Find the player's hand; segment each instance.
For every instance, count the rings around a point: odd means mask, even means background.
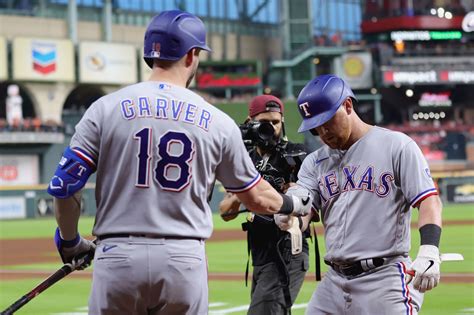
[[[239,210],[241,203],[241,202],[235,194],[230,193],[226,193],[223,200],[221,201],[219,209],[221,217],[224,221],[229,221],[235,219],[239,214]]]
[[[424,292],[432,289],[438,285],[440,278],[440,265],[441,261],[438,247],[431,245],[421,245],[418,254],[416,258],[411,265],[410,272],[414,272],[414,276],[412,275],[407,275],[407,283],[410,283],[413,279],[413,287],[423,293]]]
[[[64,263],[71,263],[75,257],[82,256],[91,252],[91,251],[95,251],[96,245],[94,242],[88,240],[83,238],[78,234],[76,239],[68,241],[62,239],[59,228],[57,228],[54,239],[57,248],[63,262]],[[80,269],[85,269],[88,265],[83,265]]]
[[[275,223],[282,231],[286,231],[291,228],[294,217],[292,215],[282,214],[274,214],[274,219]]]
[[[312,204],[312,199],[309,192],[305,189],[296,185],[289,188],[286,194],[292,197],[293,205],[293,210],[292,214],[296,216],[304,216],[311,212]]]

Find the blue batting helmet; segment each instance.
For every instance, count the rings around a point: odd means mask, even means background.
[[[168,60],[178,60],[184,56],[188,51],[194,48],[198,48],[209,51],[212,51],[206,44],[206,30],[202,21],[197,17],[189,13],[178,10],[171,10],[169,11],[164,11],[158,15],[154,16],[149,24],[145,33],[144,44],[144,60],[151,69],[153,65],[153,59]]]
[[[298,132],[302,132],[321,126],[333,117],[343,102],[349,97],[356,99],[352,91],[346,82],[337,76],[329,74],[316,77],[306,84],[299,94],[297,101],[299,111],[303,119],[303,121],[298,130]]]

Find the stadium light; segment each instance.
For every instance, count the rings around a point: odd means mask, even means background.
[[[438,17],[443,18],[445,12],[444,8],[441,7],[437,9],[437,13]]]

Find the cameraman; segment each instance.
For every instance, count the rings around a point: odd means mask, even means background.
[[[306,240],[309,235],[308,223],[312,214],[302,217],[296,217],[284,215],[267,216],[254,214],[250,211],[246,222],[242,224],[243,228],[247,233],[248,247],[251,251],[253,270],[251,296],[251,301],[248,313],[261,315],[272,314],[288,314],[302,285],[307,270],[309,266],[308,247]],[[297,180],[296,176],[302,161],[306,155],[304,146],[287,141],[284,130],[283,117],[284,107],[281,100],[271,95],[261,95],[254,98],[249,105],[249,116],[244,124],[240,126],[249,154],[262,177],[270,183],[278,192],[284,192]],[[227,193],[220,204],[221,217],[226,221],[234,219],[237,215],[241,204],[238,198],[233,194]],[[248,270],[247,265],[246,280]]]

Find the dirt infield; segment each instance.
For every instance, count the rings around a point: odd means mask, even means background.
[[[22,265],[40,263],[58,263],[58,257],[54,243],[52,238],[36,238],[34,239],[6,240],[0,240],[0,280],[10,280],[30,278],[44,278],[52,273],[49,271],[40,271],[6,270],[1,267],[3,266]],[[226,230],[222,231],[216,230],[207,242],[216,242],[232,240],[245,240],[246,234],[239,230]],[[474,283],[474,274],[443,274],[443,282],[470,283]],[[243,274],[239,273],[227,273],[209,274],[209,280],[243,280]],[[443,225],[474,225],[474,221],[447,221]],[[79,278],[90,278],[91,274],[89,270],[71,274],[70,277]],[[316,234],[323,235],[323,229],[319,226]],[[307,275],[307,279],[314,279],[314,275]]]

